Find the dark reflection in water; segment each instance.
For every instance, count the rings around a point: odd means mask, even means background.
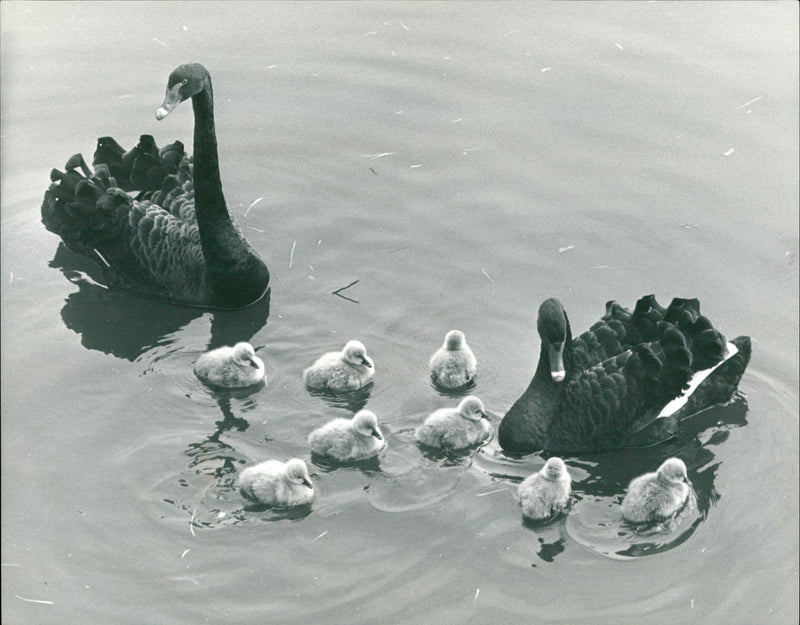
[[[82,336],[81,342],[84,347],[132,361],[159,342],[162,338],[177,331],[193,320],[207,313],[212,315],[209,349],[251,339],[267,322],[270,310],[270,291],[260,300],[248,308],[237,310],[213,310],[179,306],[146,299],[120,290],[105,287],[101,269],[97,264],[72,252],[60,243],[49,266],[60,269],[65,276],[80,289],[69,295],[61,312],[65,326]]]
[[[332,472],[343,468],[360,470],[364,475],[371,476],[381,472],[381,461],[379,456],[375,456],[370,458],[356,461],[338,462],[312,452],[311,459],[312,463],[324,472]]]
[[[355,413],[364,408],[369,400],[371,391],[373,387],[373,383],[371,382],[363,387],[355,390],[334,392],[326,389],[307,389],[310,395],[321,398],[325,403],[335,408],[343,408]]]
[[[469,394],[477,385],[477,380],[473,379],[465,385],[455,388],[447,388],[442,386],[431,378],[430,382],[431,386],[439,395],[448,397],[459,398]]]

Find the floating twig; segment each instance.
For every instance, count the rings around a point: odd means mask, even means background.
[[[739,110],[748,106],[754,103],[763,98],[762,96],[759,96],[735,108],[734,110]]]
[[[292,268],[293,260],[293,256],[295,249],[296,243],[296,239],[293,243],[290,254],[289,268],[291,269]]]
[[[570,246],[560,247],[558,250],[559,253],[562,253],[566,251],[570,250],[574,248],[574,245],[568,245]]]
[[[195,536],[194,526],[194,522],[196,511],[197,508],[195,507],[192,514],[190,521],[190,529],[192,536]]]
[[[398,20],[401,27],[405,30],[410,32],[411,30],[410,28],[405,25],[402,21],[403,20]]]
[[[348,297],[341,294],[341,292],[349,288],[360,281],[357,279],[349,284],[336,290],[331,293],[342,298],[355,303],[359,303],[359,301]]]
[[[480,588],[477,588],[475,594],[473,601],[473,606],[476,605],[479,596],[480,590]]]
[[[481,270],[481,271],[487,278],[490,282],[495,283],[496,283],[486,271],[483,267]]]
[[[394,155],[396,153],[394,152],[383,152],[385,153],[366,154],[360,155],[364,158],[369,158],[374,160],[388,156]]]
[[[246,217],[250,210],[258,203],[263,200],[263,197],[259,197],[251,203],[245,212],[243,216]]]
[[[490,491],[476,494],[477,497],[481,497],[507,491],[507,488],[503,487],[505,488],[500,488]]]
[[[190,549],[186,548],[188,549],[185,549],[181,556],[181,559],[183,559],[188,552],[189,554]]]
[[[48,605],[53,605],[54,601],[43,600],[31,599],[27,598],[14,594],[16,598],[25,602],[41,604]]]
[[[326,530],[323,532],[311,541],[312,543],[315,542],[325,536],[329,532]]]
[[[726,157],[729,156],[735,152],[734,148],[731,148],[727,151],[722,155]]]

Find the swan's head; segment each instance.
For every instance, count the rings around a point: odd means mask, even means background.
[[[484,419],[488,420],[488,415],[486,414],[484,406],[482,402],[478,397],[472,396],[468,396],[460,401],[457,409],[459,414],[468,420],[477,421]]]
[[[305,485],[305,486],[313,490],[313,485],[310,478],[306,464],[302,459],[295,458],[288,461],[285,468],[285,475],[287,480],[292,483]]]
[[[561,458],[555,457],[550,457],[541,470],[541,475],[546,479],[550,481],[558,481],[567,477],[569,477],[565,463]]]
[[[352,419],[352,424],[354,429],[362,436],[366,438],[373,437],[379,440],[383,440],[383,436],[378,424],[377,418],[375,414],[368,410],[360,410]]]
[[[179,104],[185,100],[200,93],[210,85],[210,76],[205,67],[197,63],[191,63],[178,66],[169,76],[165,98],[161,106],[156,113],[157,120],[161,120]]]
[[[568,332],[568,324],[566,314],[560,301],[554,298],[549,298],[542,303],[538,311],[537,328],[542,341],[543,351],[547,352],[550,369],[551,379],[556,382],[562,382],[566,376],[563,354]]]
[[[657,470],[657,476],[661,481],[672,484],[682,483],[688,481],[687,470],[683,460],[673,457],[664,461]]]
[[[447,333],[444,343],[444,349],[451,351],[455,351],[463,349],[466,345],[466,342],[464,333],[458,330],[452,330]]]
[[[356,340],[352,340],[347,343],[342,351],[342,358],[347,362],[356,366],[363,366],[369,368],[373,368],[373,362],[368,356],[365,346],[360,342]]]
[[[240,342],[235,345],[233,349],[233,358],[236,363],[245,368],[250,367],[257,369],[261,367],[263,363],[256,355],[253,346],[246,342]]]

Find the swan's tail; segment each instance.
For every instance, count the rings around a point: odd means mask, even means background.
[[[113,234],[119,208],[124,206],[127,211],[134,200],[128,192],[140,191],[136,199],[153,199],[157,196],[164,197],[175,189],[191,183],[191,167],[184,151],[183,144],[178,141],[159,150],[151,136],[143,134],[137,146],[126,152],[112,137],[100,137],[93,161],[94,172],[89,168],[81,155],[77,153],[67,161],[64,172],[54,169],[50,172],[51,184],[45,195],[41,210],[42,221],[46,228],[60,236],[68,248],[83,255],[92,256],[94,249]]]

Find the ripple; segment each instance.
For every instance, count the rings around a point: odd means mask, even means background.
[[[677,516],[668,522],[638,526],[630,524],[622,518],[619,505],[621,498],[585,497],[575,503],[571,512],[566,520],[565,526],[567,534],[579,544],[608,558],[622,560],[658,554],[672,549],[684,543],[693,534],[704,518],[698,509],[694,495],[692,495]]]

